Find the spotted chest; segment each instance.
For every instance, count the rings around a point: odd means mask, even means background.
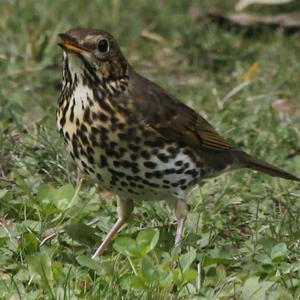
[[[58,127],[65,140],[68,151],[79,167],[87,173],[96,176],[102,188],[116,193],[123,197],[140,198],[147,200],[160,200],[168,198],[184,198],[188,190],[205,176],[206,170],[200,161],[196,159],[191,149],[164,140],[143,125],[132,121],[110,104],[109,99],[103,96],[99,91],[95,92],[87,86],[80,84],[75,84],[69,87],[73,92],[65,92],[66,96],[64,101],[61,101],[57,114],[57,121]]]

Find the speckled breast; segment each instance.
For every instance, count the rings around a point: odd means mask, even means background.
[[[57,121],[58,127],[65,140],[69,152],[80,168],[89,174],[97,177],[102,188],[117,193],[122,197],[141,198],[145,200],[160,200],[168,198],[184,198],[188,190],[199,181],[205,171],[199,162],[195,158],[191,149],[166,141],[155,134],[143,124],[139,124],[128,119],[125,114],[120,113],[117,108],[112,106],[108,99],[97,96],[88,87],[82,86],[74,88],[68,101],[61,100],[57,113]]]

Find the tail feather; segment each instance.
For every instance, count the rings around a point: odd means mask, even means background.
[[[264,161],[253,157],[245,153],[242,154],[240,158],[240,163],[241,163],[246,167],[250,169],[262,172],[275,177],[279,177],[284,178],[290,180],[300,181],[300,178],[297,177],[285,171],[280,168],[273,165]]]

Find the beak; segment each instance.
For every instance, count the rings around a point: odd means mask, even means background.
[[[87,48],[83,46],[79,45],[76,39],[70,35],[63,33],[58,34],[58,36],[62,39],[62,43],[58,43],[58,46],[67,51],[70,51],[76,53],[89,52],[91,51]]]

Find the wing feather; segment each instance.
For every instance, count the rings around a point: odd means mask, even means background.
[[[159,135],[165,139],[189,146],[203,151],[207,150],[222,151],[234,148],[232,144],[221,136],[202,116],[181,102],[154,83],[134,73],[126,96],[120,96],[119,103],[124,102],[124,105],[130,105],[133,113],[138,122],[143,123]]]

